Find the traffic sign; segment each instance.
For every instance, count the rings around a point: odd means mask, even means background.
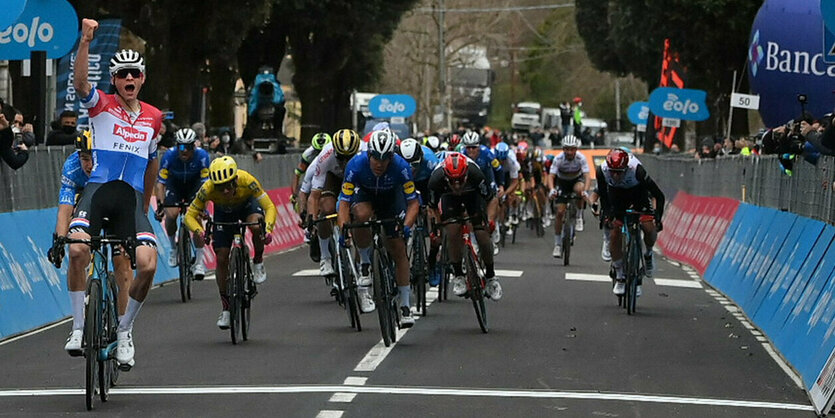
[[[739,108],[743,108],[753,110],[759,110],[759,105],[760,97],[757,95],[752,95],[737,93],[732,93],[730,102],[731,106]]]

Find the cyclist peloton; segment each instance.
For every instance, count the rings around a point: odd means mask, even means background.
[[[516,159],[515,153],[511,152],[510,148],[505,142],[498,142],[495,148],[495,155],[502,167],[504,178],[504,183],[500,194],[496,197],[499,202],[498,219],[507,219],[505,225],[508,229],[507,234],[512,235],[511,225],[519,222],[514,216],[510,217],[506,217],[509,208],[517,204],[515,193],[519,186],[519,177],[520,165]]]
[[[108,94],[93,88],[88,79],[89,47],[99,24],[93,19],[83,19],[78,49],[74,66],[73,84],[81,100],[81,106],[88,109],[93,139],[92,151],[94,163],[90,178],[80,198],[70,225],[70,239],[87,239],[100,233],[104,216],[110,219],[109,233],[121,239],[137,239],[136,258],[137,274],[130,286],[129,297],[125,313],[118,321],[116,359],[121,369],[128,371],[134,364],[135,349],[131,329],[151,286],[156,269],[157,245],[147,214],[159,166],[156,141],[162,124],[162,114],[157,108],[138,100],[139,91],[146,80],[144,60],[138,52],[131,50],[122,50],[116,53],[110,62],[109,70],[116,94]],[[91,257],[89,245],[73,244],[70,248],[70,262],[67,279],[71,283],[82,283]],[[83,304],[83,293],[76,293],[82,295],[82,300],[73,300],[74,305]],[[74,292],[85,290],[81,287],[69,289]]]
[[[263,189],[259,181],[251,174],[237,167],[235,160],[228,155],[213,160],[209,168],[209,178],[200,188],[188,209],[186,216],[186,226],[194,233],[196,245],[202,246],[205,242],[203,226],[200,219],[208,201],[214,202],[214,222],[255,222],[264,221],[266,231],[262,231],[261,225],[249,226],[254,250],[253,265],[253,281],[258,285],[267,279],[263,261],[265,238],[264,234],[270,234],[275,226],[277,210],[272,201]],[[217,326],[221,329],[228,329],[230,325],[229,301],[226,292],[230,254],[234,231],[221,226],[214,226],[212,233],[211,243],[216,255],[216,279],[222,306],[222,310],[217,321]]]
[[[494,271],[493,253],[490,248],[492,244],[489,233],[485,230],[487,222],[486,210],[488,203],[495,198],[495,191],[488,183],[484,174],[477,164],[462,154],[451,152],[433,172],[429,182],[430,194],[430,206],[434,212],[440,206],[440,216],[441,222],[454,218],[464,216],[464,210],[471,219],[470,223],[473,227],[481,258],[485,265],[486,293],[494,302],[502,298],[502,289]],[[462,257],[463,241],[460,224],[452,223],[445,227],[449,258],[454,270],[455,277],[452,279],[453,293],[458,296],[464,296],[468,290],[462,267]]]
[[[556,200],[556,211],[554,235],[555,246],[552,255],[556,258],[561,257],[562,227],[566,212],[566,204],[572,204],[567,197],[573,192],[580,197],[586,198],[586,191],[590,189],[591,181],[589,164],[585,156],[577,150],[581,143],[579,139],[570,134],[563,137],[562,142],[563,152],[556,156],[551,164],[548,177],[549,197]],[[578,232],[583,230],[582,217],[578,215],[575,228]],[[583,208],[584,200],[578,199],[576,203],[578,212]]]
[[[92,134],[88,129],[77,135],[75,143],[77,150],[67,158],[63,166],[58,211],[55,230],[53,237],[53,246],[48,253],[48,259],[59,269],[64,257],[64,246],[56,237],[63,237],[67,235],[73,211],[78,199],[89,179],[93,167],[92,150]],[[84,289],[86,282],[86,276],[68,275],[68,285],[73,317],[72,331],[65,345],[65,350],[72,356],[79,356],[83,354],[81,349],[84,323],[84,305],[85,291],[71,289]],[[112,259],[119,287],[118,300],[118,307],[119,315],[124,315],[128,300],[128,293],[131,273],[130,262],[126,255],[117,257],[115,253]]]
[[[305,223],[307,230],[312,230],[314,221],[322,217],[336,213],[337,199],[345,174],[345,170],[349,160],[356,155],[360,147],[360,137],[355,131],[348,129],[341,129],[334,134],[331,144],[327,144],[308,169],[308,171],[312,171],[311,188],[307,206],[309,211]],[[316,227],[318,234],[318,242],[320,253],[320,275],[325,276],[335,275],[332,264],[332,255],[330,249],[333,233],[331,222],[320,222]],[[371,297],[366,295],[360,295],[360,302],[366,306]]]
[[[162,202],[167,205],[172,205],[183,201],[190,203],[202,185],[208,178],[209,174],[210,158],[208,152],[201,148],[197,148],[195,142],[197,138],[196,132],[188,128],[184,128],[175,132],[176,147],[169,150],[163,155],[156,188],[157,202]],[[168,262],[169,266],[173,267],[177,266],[177,248],[175,239],[178,226],[177,219],[180,213],[180,209],[175,207],[164,208],[160,205],[157,210],[156,216],[159,221],[164,213],[165,227],[171,247],[171,251]],[[205,274],[205,267],[203,261],[204,244],[202,238],[195,235],[193,241],[196,249],[195,263],[192,269],[195,280],[202,280]]]
[[[408,238],[419,211],[419,204],[412,175],[412,170],[408,162],[395,153],[395,136],[387,129],[373,132],[368,143],[368,150],[359,154],[348,163],[339,199],[338,218],[340,229],[350,221],[352,215],[355,222],[359,223],[367,221],[374,215],[380,220],[404,216],[402,235],[392,224],[385,225],[387,237],[386,247],[395,264],[395,275],[400,301],[401,327],[406,328],[411,327],[414,323],[410,308],[410,265],[407,257],[404,237]],[[360,254],[362,274],[358,281],[359,286],[368,286],[372,284],[371,278],[368,274],[371,257],[371,236],[368,228],[359,228],[351,232]]]
[[[630,158],[628,153],[620,149],[613,149],[608,154],[605,161],[597,168],[598,190],[603,211],[607,216],[606,222],[611,223],[611,231],[609,248],[616,280],[612,293],[622,296],[625,292],[625,277],[623,269],[623,257],[621,245],[621,233],[622,219],[627,208],[642,212],[654,211],[655,215],[641,215],[640,220],[646,248],[644,255],[646,277],[652,278],[654,269],[653,249],[658,233],[664,228],[661,222],[665,200],[664,194],[636,158]],[[639,283],[636,294],[641,296],[641,287]]]

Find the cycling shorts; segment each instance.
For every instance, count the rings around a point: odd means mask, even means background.
[[[245,222],[250,215],[255,214],[259,214],[263,217],[264,213],[263,209],[255,198],[250,197],[247,202],[238,208],[228,210],[224,210],[217,205],[214,205],[213,221],[218,222],[234,222],[241,221]],[[225,248],[230,248],[234,237],[235,229],[223,226],[213,225],[212,240],[212,246],[214,249]]]
[[[652,212],[651,197],[648,190],[639,188],[625,189],[618,189],[609,187],[608,191],[609,209],[606,211],[610,219],[614,220],[613,224],[617,226],[622,225],[622,220],[627,209],[630,209],[641,212]],[[648,222],[654,220],[654,216],[648,215],[643,215],[639,218],[641,222]]]
[[[79,201],[75,209],[73,218],[70,224],[70,233],[83,232],[91,236],[97,236],[101,234],[104,217],[109,219],[107,235],[113,235],[120,239],[135,237],[138,245],[143,245],[156,248],[157,244],[149,219],[143,210],[144,206],[143,195],[126,182],[119,180],[115,180],[105,183],[88,183],[82,193]]]
[[[486,223],[487,218],[486,213],[486,201],[476,192],[473,192],[460,195],[455,195],[450,193],[442,195],[440,199],[440,215],[442,223],[452,218],[465,217],[465,213],[472,218],[470,222],[476,230],[483,229]]]
[[[401,192],[394,190],[387,193],[373,193],[365,192],[363,188],[358,188],[355,192],[352,202],[352,206],[362,203],[370,203],[376,219],[382,219],[401,218],[405,217],[406,205],[405,196]],[[394,223],[388,223],[383,226],[387,236],[391,238],[395,238],[400,236]]]
[[[169,205],[176,204],[182,201],[191,202],[194,198],[202,185],[202,181],[198,180],[187,184],[172,187],[173,184],[166,185],[164,204]]]
[[[566,180],[555,177],[556,184],[556,188],[558,192],[556,202],[562,204],[569,202],[569,196],[573,193],[575,185],[578,183],[584,183],[584,177],[585,176],[581,175],[575,179]]]

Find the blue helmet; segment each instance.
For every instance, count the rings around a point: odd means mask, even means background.
[[[508,156],[509,151],[509,147],[506,143],[502,142],[500,142],[495,146],[496,155],[499,160],[503,160],[507,158]]]

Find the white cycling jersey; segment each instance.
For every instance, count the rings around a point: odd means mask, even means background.
[[[549,171],[550,174],[555,174],[559,179],[566,180],[574,180],[581,176],[590,172],[588,161],[584,155],[579,151],[577,151],[574,158],[570,160],[566,158],[565,152],[561,153],[554,158]]]
[[[521,166],[518,161],[515,152],[508,152],[506,160],[501,161],[503,170],[505,174],[510,176],[511,179],[516,179],[519,177],[519,173]]]
[[[610,170],[606,161],[603,162],[600,167],[605,179],[606,184],[610,187],[624,189],[628,189],[636,186],[640,183],[636,175],[637,168],[640,164],[637,158],[630,158],[628,162],[627,170],[617,183],[612,177]]]
[[[341,179],[344,177],[345,165],[340,165],[336,157],[336,153],[332,143],[326,145],[308,168],[308,172],[312,171],[311,190],[323,190],[329,172]]]

